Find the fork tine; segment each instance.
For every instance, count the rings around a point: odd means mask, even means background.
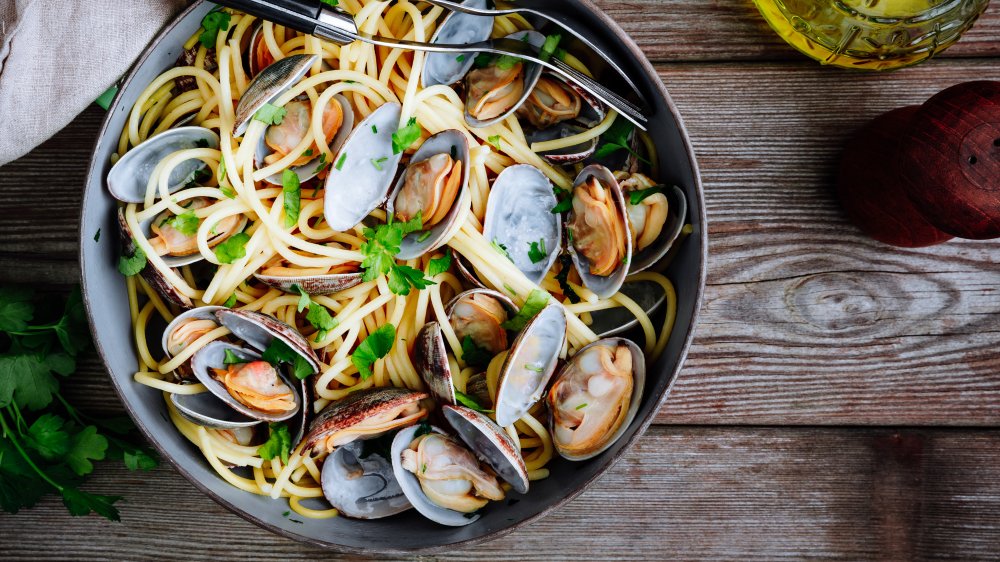
[[[590,87],[601,92],[602,95],[615,101],[617,105],[626,107],[636,114],[641,115],[641,109],[637,106],[589,77],[566,64],[560,60],[556,59],[553,64],[560,69],[572,75],[577,81],[585,83]]]

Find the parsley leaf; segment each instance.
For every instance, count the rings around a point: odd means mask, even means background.
[[[91,460],[103,460],[108,446],[107,438],[97,433],[96,426],[88,426],[70,438],[70,447],[66,457],[67,464],[77,475],[82,476],[88,474],[94,470]]]
[[[346,162],[347,157],[347,153],[343,152],[336,162],[335,167],[336,170],[341,171],[345,162]]]
[[[262,359],[277,368],[280,364],[285,363],[292,365],[295,377],[300,380],[304,379],[314,372],[308,361],[279,338],[274,338],[262,354]]]
[[[537,289],[533,289],[529,294],[524,305],[514,317],[501,324],[503,328],[514,331],[519,331],[523,329],[531,319],[539,313],[547,304],[551,296],[547,292]]]
[[[205,48],[210,49],[215,47],[218,35],[220,31],[227,31],[229,28],[231,17],[229,13],[222,11],[212,11],[202,19],[201,26],[203,30],[199,37],[199,41]]]
[[[422,229],[422,220],[419,214],[408,222],[390,222],[374,228],[367,227],[362,231],[366,239],[360,248],[364,256],[361,266],[365,271],[362,277],[363,281],[371,281],[382,275],[388,275],[389,288],[396,294],[408,295],[411,287],[423,289],[434,283],[424,278],[422,271],[411,267],[398,265],[395,260],[395,256],[399,251],[404,236]]]
[[[128,277],[133,276],[138,274],[146,267],[147,261],[146,255],[140,247],[133,241],[134,253],[129,256],[120,256],[118,264],[118,269],[121,274]]]
[[[275,106],[269,103],[266,103],[254,114],[253,119],[264,123],[268,125],[279,125],[282,123],[287,111],[285,108]]]
[[[388,284],[391,291],[396,294],[404,296],[409,295],[411,287],[421,290],[437,283],[425,278],[424,273],[418,269],[404,265],[393,265],[390,270],[388,278]]]
[[[431,278],[436,277],[436,276],[449,270],[452,262],[451,250],[449,247],[446,251],[444,256],[440,258],[434,258],[430,260],[427,270],[427,276]]]
[[[250,240],[250,236],[243,232],[241,232],[233,235],[215,247],[214,252],[219,262],[226,264],[231,264],[240,259],[246,257],[246,243]]]
[[[45,361],[36,355],[0,355],[0,407],[6,407],[14,402],[18,405],[33,410],[38,410],[48,405],[52,400],[52,394],[58,390],[59,386],[55,378],[51,375],[50,370]]]
[[[415,118],[410,118],[406,126],[399,128],[396,132],[392,134],[392,138],[393,154],[400,154],[411,146],[416,140],[420,138],[421,130]]]
[[[333,7],[337,7],[339,4],[339,0],[321,0],[321,2],[328,5]]]
[[[491,242],[491,246],[498,252],[503,255],[508,259],[512,260],[509,252],[507,247],[503,244],[498,242],[499,241],[495,239]]]
[[[478,368],[482,368],[488,366],[493,356],[485,349],[478,346],[474,341],[470,335],[466,335],[463,339],[461,344],[462,352],[462,360],[468,365]]]
[[[530,242],[529,245],[528,256],[532,263],[538,263],[544,260],[547,255],[544,237],[537,242]]]
[[[228,308],[232,308],[236,305],[238,301],[237,299],[237,295],[235,292],[225,301],[224,305]]]
[[[240,364],[250,362],[247,360],[242,358],[235,353],[230,349],[224,349],[224,355],[223,364],[226,365]]]
[[[339,321],[330,315],[328,309],[312,300],[308,294],[297,285],[293,285],[293,289],[300,293],[300,297],[297,309],[300,313],[304,309],[308,308],[306,319],[317,331],[317,341],[325,336],[330,331],[334,329],[339,325]]]
[[[498,57],[495,63],[496,67],[502,70],[510,70],[520,63],[522,59],[509,55],[504,54]]]
[[[123,451],[123,461],[127,469],[132,471],[139,470],[151,470],[159,465],[157,459],[141,449]]]
[[[456,398],[459,403],[473,410],[484,413],[493,413],[493,410],[486,409],[481,406],[475,398],[456,389],[455,392]]]
[[[657,185],[646,189],[635,190],[628,193],[629,197],[629,204],[633,205],[637,205],[647,198],[655,194],[665,192],[665,185]]]
[[[98,228],[93,238],[94,242],[99,242],[101,234],[101,230],[102,229]]]
[[[301,196],[300,181],[297,173],[290,169],[285,169],[282,174],[283,198],[283,203],[285,218],[285,224],[286,228],[292,227],[296,225],[299,219],[301,204]]]
[[[365,339],[354,351],[351,355],[351,361],[358,370],[362,379],[368,379],[373,375],[372,367],[376,361],[387,356],[395,343],[396,333],[395,327],[391,324],[386,324],[369,334]]]
[[[26,444],[47,460],[56,460],[67,454],[69,450],[70,436],[63,428],[65,424],[65,419],[51,413],[46,413],[41,416],[29,427]]]
[[[167,221],[168,224],[177,231],[186,236],[194,236],[197,232],[200,221],[196,216],[194,211],[187,211],[179,215],[174,216]]]
[[[292,446],[292,439],[287,425],[283,423],[271,423],[269,426],[269,437],[267,441],[258,448],[258,453],[262,459],[270,461],[275,458],[280,457],[283,463],[287,463]]]
[[[648,160],[642,157],[631,148],[629,137],[634,133],[634,125],[620,116],[616,116],[615,120],[601,138],[605,139],[605,144],[599,146],[594,155],[595,158],[604,158],[621,150],[627,151],[646,164],[651,164]]]
[[[497,150],[501,150],[501,145],[502,139],[500,135],[494,135],[488,137],[487,142],[491,145]]]
[[[388,159],[388,157],[383,157],[376,159],[372,159],[370,160],[373,166],[379,171],[383,171],[382,163],[386,162]]]
[[[0,331],[17,332],[23,331],[27,328],[28,322],[32,320],[34,307],[31,303],[32,291],[25,287],[0,287]]]
[[[66,485],[61,491],[63,502],[70,514],[76,516],[85,516],[92,512],[102,516],[112,521],[120,521],[120,514],[114,506],[116,502],[122,500],[121,496],[98,495],[85,492]]]

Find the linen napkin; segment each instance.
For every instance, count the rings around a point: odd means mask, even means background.
[[[64,127],[78,114],[121,77],[164,24],[187,5],[187,0],[0,0],[0,165],[20,157]]]

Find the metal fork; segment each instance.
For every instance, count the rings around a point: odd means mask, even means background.
[[[648,119],[644,114],[643,109],[630,102],[588,76],[576,70],[557,58],[541,52],[540,48],[526,42],[502,38],[467,44],[433,44],[381,37],[359,31],[353,17],[338,11],[323,9],[319,15],[317,25],[311,32],[318,36],[340,44],[347,44],[358,40],[376,45],[432,52],[455,53],[459,54],[477,52],[514,56],[543,66],[552,72],[576,84],[600,100],[644,132]],[[435,4],[443,0],[435,0]]]

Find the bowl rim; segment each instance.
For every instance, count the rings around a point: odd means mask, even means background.
[[[671,392],[685,362],[693,340],[703,301],[707,272],[708,248],[708,226],[701,175],[689,135],[677,108],[655,68],[631,37],[606,13],[590,0],[576,0],[584,10],[589,11],[621,44],[642,69],[657,95],[661,97],[675,123],[691,170],[695,200],[688,203],[698,211],[700,223],[693,233],[698,239],[700,250],[697,255],[698,279],[688,330],[675,363],[669,371],[669,381],[658,402],[644,418],[636,420],[640,424],[618,451],[605,461],[603,466],[578,486],[536,513],[519,521],[481,536],[446,544],[408,549],[384,548],[355,548],[282,529],[218,496],[189,472],[179,461],[162,449],[157,440],[123,396],[119,381],[110,374],[108,357],[100,338],[95,336],[94,343],[118,397],[125,409],[147,441],[187,480],[201,492],[232,513],[274,534],[302,543],[341,553],[360,555],[397,555],[432,554],[467,548],[495,540],[542,518],[561,508],[587,490],[622,458],[646,432]],[[211,0],[197,0],[178,14],[156,34],[122,79],[117,82],[118,91],[109,107],[115,108],[141,67],[175,27],[193,12]],[[114,113],[108,110],[92,148],[81,208],[86,210],[89,197],[98,195],[87,188],[98,167],[98,148],[106,138]],[[84,213],[81,212],[79,230],[81,243],[77,258],[80,264],[82,293],[91,332],[97,334],[87,282],[88,263],[84,259]]]

